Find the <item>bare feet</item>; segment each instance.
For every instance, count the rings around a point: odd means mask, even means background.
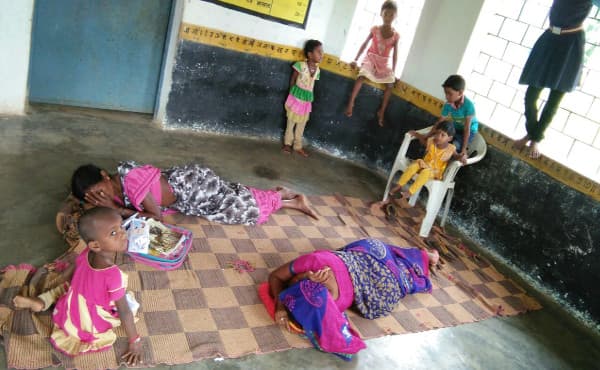
[[[301,148],[297,150],[295,150],[295,152],[303,157],[305,157],[305,158],[309,156],[309,154]]]
[[[43,301],[35,296],[35,298],[19,296],[18,295],[13,298],[13,303],[16,308],[25,309],[29,309],[34,312],[39,312],[43,310],[45,305]]]
[[[274,189],[279,192],[281,195],[282,200],[290,200],[296,198],[299,194],[294,192],[289,189],[285,187],[284,187],[279,186]]]
[[[283,200],[282,207],[295,209],[300,211],[317,220],[319,219],[316,213],[312,210],[308,204],[308,200],[305,195],[299,194],[294,198],[290,200]]]
[[[538,143],[534,141],[531,141],[530,146],[529,157],[533,159],[537,159],[540,158],[541,154],[538,147]]]
[[[282,148],[282,152],[285,154],[291,154],[292,152],[292,147],[289,145],[284,145]]]
[[[369,208],[371,213],[372,214],[376,216],[383,216],[384,214],[384,206],[389,203],[389,200],[385,201],[378,201],[371,203]]]
[[[376,114],[379,126],[382,127],[384,126],[384,112],[382,110],[378,110]]]
[[[345,112],[344,113],[347,117],[351,117],[353,113],[353,104],[351,104],[349,103],[346,108]]]
[[[529,141],[529,138],[527,134],[526,136],[514,142],[513,147],[517,150],[521,150],[526,146]]]
[[[432,267],[434,267],[438,265],[440,257],[439,256],[439,252],[436,250],[434,249],[430,251],[427,251],[427,253],[429,257],[429,265]]]

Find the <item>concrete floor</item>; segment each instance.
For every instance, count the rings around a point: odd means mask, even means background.
[[[0,266],[22,262],[38,265],[51,260],[63,252],[64,245],[54,227],[55,212],[62,199],[67,195],[71,173],[80,164],[91,162],[112,170],[120,159],[132,159],[161,166],[191,162],[204,163],[225,178],[261,188],[281,184],[309,194],[330,194],[335,192],[370,199],[378,198],[385,187],[384,179],[371,171],[320,153],[315,153],[307,159],[280,154],[278,143],[177,131],[165,131],[151,123],[148,116],[124,113],[36,105],[26,117],[0,117],[0,166],[3,175],[0,179],[0,235]],[[297,350],[218,361],[208,360],[190,365],[158,368],[191,369],[366,369],[404,368],[409,369],[442,368],[469,369],[600,369],[600,336],[598,332],[583,327],[560,307],[538,293],[532,292],[546,307],[539,311],[509,318],[494,318],[477,323],[407,335],[386,337],[368,341],[368,347],[349,363],[315,350]],[[0,368],[7,368],[3,353],[0,357]]]

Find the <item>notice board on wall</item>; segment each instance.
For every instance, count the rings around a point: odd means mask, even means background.
[[[301,28],[305,28],[310,6],[312,0],[203,0],[205,1],[223,6],[232,9],[274,21]]]

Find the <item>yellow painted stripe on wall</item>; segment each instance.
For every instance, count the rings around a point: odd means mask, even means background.
[[[288,61],[294,61],[304,59],[303,50],[295,47],[265,41],[191,24],[182,23],[179,35],[181,39],[241,52]],[[480,124],[480,131],[487,143],[505,152],[526,162],[555,179],[591,197],[596,201],[600,201],[600,184],[582,175],[551,159],[544,157],[535,161],[528,157],[525,152],[516,151],[513,147],[513,140],[504,135]],[[406,83],[399,81],[394,88],[393,93],[404,100],[438,117],[443,105],[442,101]],[[358,71],[352,69],[350,65],[331,55],[326,54],[319,68],[345,77],[355,79]],[[383,90],[383,85],[370,82],[367,83]]]

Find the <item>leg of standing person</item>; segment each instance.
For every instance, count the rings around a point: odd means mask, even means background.
[[[353,113],[353,108],[355,100],[361,88],[364,81],[364,77],[360,76],[356,79],[356,80],[352,90],[351,95],[347,104],[346,111],[345,109],[345,114],[347,117],[351,117]]]
[[[292,149],[292,145],[294,138],[294,128],[297,124],[291,120],[293,119],[288,118],[287,123],[287,124],[284,136],[284,147],[282,148],[283,152],[287,154],[291,154]]]
[[[386,84],[386,88],[384,92],[383,99],[380,107],[377,113],[378,125],[381,127],[385,126],[384,125],[384,117],[386,108],[387,108],[394,84]]]
[[[526,92],[524,101],[525,105],[525,109],[526,127],[527,134],[522,138],[516,141],[514,145],[516,149],[520,150],[524,148],[531,139],[531,134],[538,122],[538,109],[537,102],[541,93],[542,89],[534,86],[529,86]]]
[[[308,157],[308,153],[304,151],[303,146],[303,133],[307,123],[307,120],[302,121],[304,122],[300,122],[296,123],[294,135],[294,140],[293,147],[294,151],[304,157]]]
[[[540,153],[538,147],[538,143],[543,139],[545,130],[547,129],[557,111],[565,92],[556,90],[551,90],[547,101],[543,109],[538,123],[533,127],[529,135],[531,140],[530,149],[530,157],[535,159],[540,157]]]

